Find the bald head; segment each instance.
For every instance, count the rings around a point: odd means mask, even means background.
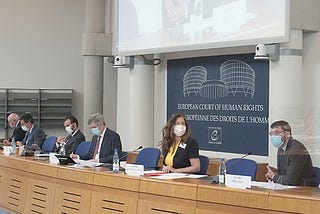
[[[19,116],[15,113],[12,113],[8,116],[7,121],[8,119],[8,123],[11,128],[15,128],[16,127],[19,120]]]

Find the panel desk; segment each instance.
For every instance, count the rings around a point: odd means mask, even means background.
[[[210,158],[209,161],[208,169],[207,170],[207,175],[217,175],[219,170],[220,162],[221,158]],[[265,176],[267,163],[258,163],[258,167],[256,175],[256,180],[259,181],[266,181]],[[135,163],[138,155],[138,152],[128,153],[127,162],[130,163]],[[161,155],[158,163],[158,167],[162,168],[163,158],[163,156]]]
[[[157,214],[190,213],[194,214],[219,213],[319,213],[320,207],[320,192],[318,188],[300,188],[284,190],[272,190],[255,188],[242,190],[229,188],[218,184],[210,184],[210,181],[186,178],[181,179],[161,180],[150,177],[138,177],[128,176],[123,173],[113,174],[104,167],[88,168],[76,168],[68,166],[50,165],[46,159],[37,159],[33,157],[10,157],[0,154],[0,208],[15,213],[35,213],[39,214],[60,213],[75,213],[80,214],[95,213],[122,213],[137,214],[152,213]]]

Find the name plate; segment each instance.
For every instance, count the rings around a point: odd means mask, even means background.
[[[251,176],[244,176],[240,175],[226,174],[225,181],[225,185],[232,188],[240,188],[242,189],[251,188]]]
[[[143,165],[133,164],[128,164],[128,162],[125,166],[125,171],[127,175],[134,176],[140,176],[144,175],[144,167]]]

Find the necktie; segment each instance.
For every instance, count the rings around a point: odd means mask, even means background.
[[[65,140],[65,144],[67,144],[70,140],[72,136],[73,135],[68,135]]]
[[[31,133],[27,132],[26,131],[27,137],[25,142],[26,146],[28,146],[30,138],[30,134]]]
[[[95,159],[95,158],[98,153],[100,142],[100,136],[98,136],[95,146],[94,154],[93,155],[93,159]]]

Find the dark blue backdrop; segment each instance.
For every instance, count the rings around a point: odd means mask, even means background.
[[[245,154],[252,151],[253,154],[267,156],[268,152],[269,88],[269,61],[264,61],[254,60],[254,54],[241,54],[238,55],[213,56],[170,60],[168,61],[167,86],[167,115],[169,120],[171,115],[178,112],[182,112],[186,114],[187,120],[191,127],[193,136],[198,142],[200,149],[205,150]],[[226,88],[230,88],[230,84],[239,91],[232,93],[230,92],[222,96],[215,95],[205,96],[200,94],[200,88],[208,85],[221,87],[227,85]],[[222,64],[229,60],[237,62],[227,64],[224,68],[228,75],[222,79],[220,71]],[[194,89],[194,83],[197,83],[196,92],[185,93],[184,88]],[[199,85],[199,79],[203,79],[204,72],[203,67],[206,71],[206,81]],[[247,93],[247,85],[254,84],[254,90]],[[232,79],[235,75],[241,76],[243,81]],[[184,78],[190,80],[188,84],[184,82]],[[244,68],[246,75],[240,72]],[[186,74],[189,69],[193,70]],[[229,86],[228,83],[224,84],[227,79]]]

